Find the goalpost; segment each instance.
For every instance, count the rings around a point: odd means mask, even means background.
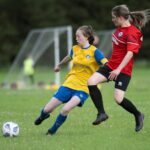
[[[47,64],[51,63],[53,68],[56,64],[58,64],[60,60],[60,49],[64,51],[65,50],[66,50],[65,54],[66,56],[68,52],[72,47],[72,27],[70,26],[67,26],[63,27],[46,28],[42,29],[35,29],[30,31],[21,48],[9,71],[4,81],[4,84],[5,82],[7,88],[8,88],[10,84],[19,82],[24,80],[23,78],[22,65],[24,60],[27,55],[31,55],[35,66],[43,56],[45,52],[50,53],[50,56],[53,61],[54,58],[54,64],[45,59],[44,60],[43,62],[46,62]],[[58,72],[59,73],[55,73],[54,81],[59,87],[60,83],[60,73]],[[52,53],[54,53],[53,56],[52,55],[51,57]]]

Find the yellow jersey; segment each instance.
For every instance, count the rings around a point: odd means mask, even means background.
[[[66,79],[64,83],[63,82],[63,86],[76,90],[80,90],[85,92],[88,93],[89,93],[87,82],[91,75],[96,71],[97,71],[100,66],[100,64],[104,64],[108,61],[103,55],[101,51],[95,47],[96,46],[91,45],[87,48],[82,48],[78,45],[74,45],[76,46],[73,46],[71,51],[70,56],[72,59],[72,67],[70,71],[66,77]]]

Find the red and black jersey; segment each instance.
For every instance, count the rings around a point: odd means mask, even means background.
[[[141,31],[138,29],[133,25],[132,25],[128,27],[123,27],[117,28],[115,32],[113,33],[112,38],[113,48],[112,55],[108,63],[107,64],[112,70],[116,69],[122,61],[125,56],[127,52],[127,51],[131,51],[136,54],[139,52],[139,48],[141,47],[142,41],[143,36],[142,35]],[[132,70],[134,59],[132,58],[129,62],[121,71],[123,73],[127,74],[131,76]]]

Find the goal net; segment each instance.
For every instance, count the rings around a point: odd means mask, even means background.
[[[112,51],[112,34],[114,30],[103,30],[101,31],[97,31],[96,33],[99,39],[98,44],[96,46],[102,51],[105,56],[105,57],[109,58]]]
[[[37,82],[42,85],[43,82],[47,82],[47,84],[51,82],[52,82],[59,86],[60,84],[60,73],[54,73],[53,69],[55,65],[59,63],[60,59],[62,59],[69,52],[72,47],[72,28],[71,26],[68,26],[64,27],[56,27],[52,28],[36,29],[30,31],[22,46],[11,67],[4,81],[5,87],[8,88],[11,86],[17,86],[20,88],[25,88],[30,86],[31,88],[31,84],[27,83],[24,76],[23,69],[23,64],[26,57],[27,56],[32,56],[33,64],[35,68],[35,72],[36,82]],[[40,74],[43,73],[43,75]]]

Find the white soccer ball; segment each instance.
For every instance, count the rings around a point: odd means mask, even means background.
[[[3,136],[8,137],[15,137],[19,135],[19,127],[17,123],[11,122],[5,122],[3,125],[2,130]]]

